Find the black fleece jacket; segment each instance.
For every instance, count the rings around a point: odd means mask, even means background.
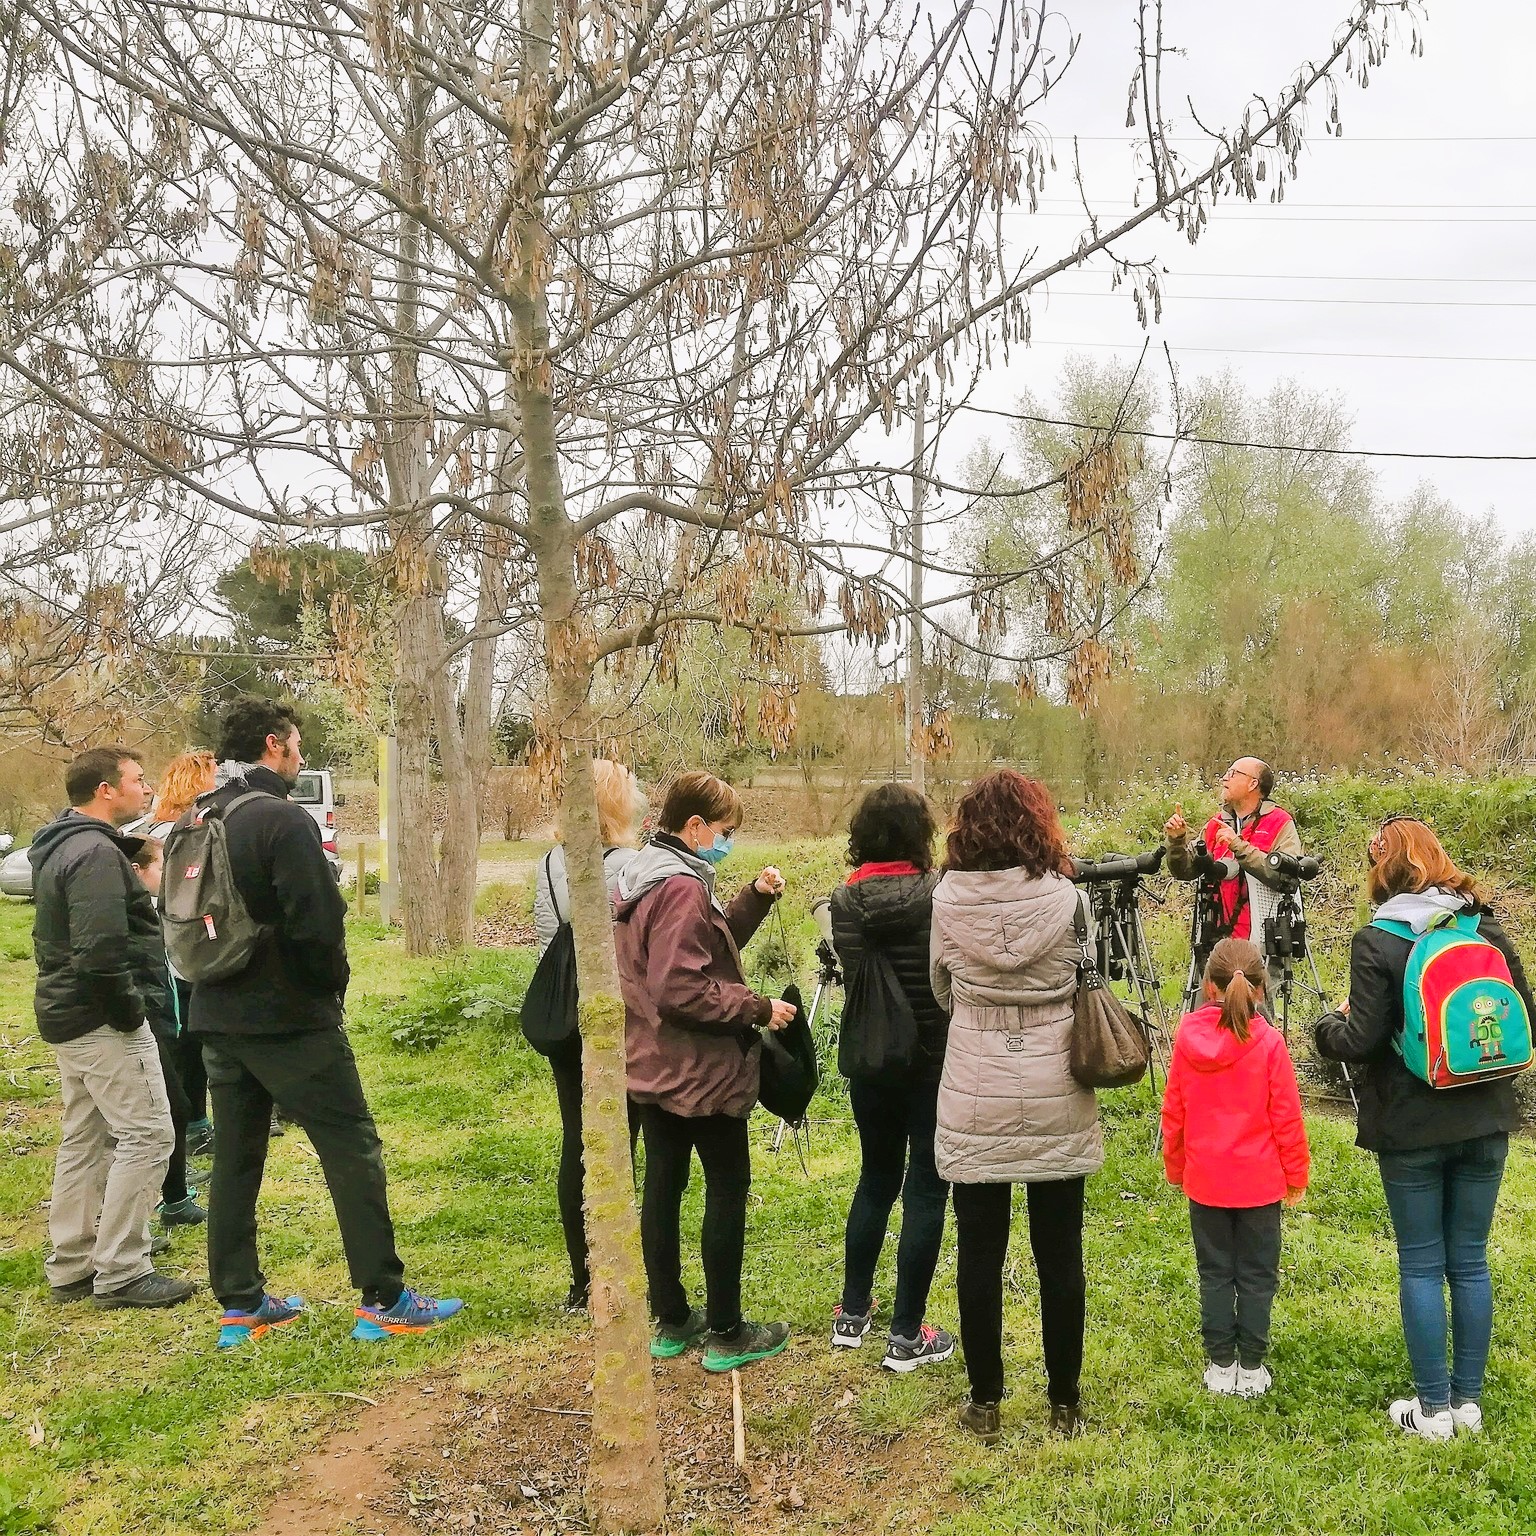
[[[837,888],[829,899],[834,948],[847,978],[853,974],[867,950],[880,949],[888,959],[913,1012],[918,1028],[918,1052],[911,1071],[915,1080],[936,1084],[942,1073],[948,1030],[948,1016],[933,995],[930,979],[930,936],[933,892],[941,876],[935,871],[919,874],[874,875]],[[842,1028],[857,1028],[860,1022],[844,1013]]]
[[[1404,937],[1366,925],[1352,939],[1348,1013],[1328,1012],[1315,1026],[1315,1042],[1322,1057],[1364,1067],[1355,1077],[1359,1101],[1357,1145],[1378,1153],[1406,1152],[1517,1129],[1521,1121],[1514,1084],[1510,1079],[1446,1089],[1434,1089],[1410,1072],[1392,1044],[1404,1026],[1403,984],[1412,943]],[[1496,919],[1485,909],[1478,909],[1480,934],[1504,954],[1515,986],[1533,1019],[1536,1009],[1521,960]]]
[[[106,1026],[130,1033],[146,1021],[146,1003],[142,984],[148,978],[152,952],[161,945],[159,920],[151,899],[134,872],[127,855],[138,848],[138,839],[126,839],[105,822],[69,808],[41,830],[28,851],[34,874],[34,950],[37,972],[34,1005],[39,1032],[44,1041],[59,1045]]]
[[[349,972],[344,925],[346,906],[326,861],[318,827],[303,809],[288,801],[288,784],[275,772],[259,766],[198,802],[224,807],[249,790],[263,791],[263,799],[247,803],[225,823],[233,880],[253,918],[267,930],[250,964],[238,975],[223,982],[194,985],[188,1026],[194,1034],[288,1034],[340,1027]]]

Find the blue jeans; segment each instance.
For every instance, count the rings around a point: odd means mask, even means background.
[[[1379,1154],[1380,1171],[1398,1248],[1402,1323],[1418,1396],[1426,1410],[1437,1411],[1456,1401],[1477,1401],[1481,1395],[1492,1329],[1493,1295],[1486,1248],[1508,1149],[1508,1136],[1500,1133],[1410,1152]],[[1452,1359],[1447,1370],[1447,1316],[1444,1289],[1449,1282]]]

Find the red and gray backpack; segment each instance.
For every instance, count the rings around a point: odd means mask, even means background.
[[[226,820],[247,803],[264,798],[263,791],[248,791],[233,798],[222,810],[217,805],[195,808],[172,828],[165,843],[160,909],[167,955],[176,972],[193,984],[225,981],[248,967],[267,929],[252,918],[233,879],[226,836]]]
[[[1392,1042],[1409,1070],[1433,1088],[1452,1088],[1511,1076],[1526,1070],[1532,1062],[1531,1022],[1503,952],[1481,935],[1476,915],[1444,913],[1420,935],[1408,924],[1378,918],[1372,925],[1412,942],[1404,979],[1404,1029]]]

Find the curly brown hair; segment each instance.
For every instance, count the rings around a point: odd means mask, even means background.
[[[1044,783],[1012,769],[1001,769],[975,782],[957,803],[947,842],[945,868],[958,871],[977,871],[1022,868],[1035,879],[1049,872],[1071,874],[1071,861],[1053,797]]]

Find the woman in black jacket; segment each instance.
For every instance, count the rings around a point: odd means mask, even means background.
[[[1413,940],[1369,924],[1352,941],[1349,999],[1315,1026],[1318,1052],[1331,1059],[1364,1065],[1359,1084],[1358,1145],[1376,1153],[1399,1252],[1401,1317],[1418,1396],[1392,1403],[1388,1412],[1398,1427],[1427,1439],[1441,1440],[1482,1429],[1480,1400],[1492,1327],[1493,1299],[1486,1249],[1511,1132],[1520,1122],[1513,1081],[1505,1078],[1440,1090],[1411,1073],[1398,1051],[1405,1020],[1404,979]],[[1415,818],[1392,817],[1369,844],[1368,896],[1376,905],[1375,920],[1405,924],[1417,935],[1448,914],[1477,917],[1479,934],[1502,953],[1529,1015],[1536,1011],[1521,962],[1474,879],[1455,867],[1429,828]],[[1451,1356],[1448,1370],[1445,1289],[1449,1282]]]
[[[954,1352],[954,1336],[923,1321],[941,1245],[948,1188],[935,1167],[936,1112],[949,1021],[930,990],[929,955],[932,894],[939,877],[931,866],[935,821],[927,800],[908,785],[888,784],[870,790],[856,810],[850,826],[849,859],[854,871],[830,899],[833,940],[847,983],[840,1061],[871,1054],[865,1047],[889,1028],[888,1014],[904,1003],[916,1025],[916,1042],[906,1061],[850,1076],[850,1098],[861,1147],[861,1173],[847,1220],[843,1301],[834,1311],[832,1345],[858,1348],[870,1329],[874,1305],[871,1289],[892,1207],[899,1193],[903,1202],[894,1309],[883,1366],[899,1373],[948,1359]]]

